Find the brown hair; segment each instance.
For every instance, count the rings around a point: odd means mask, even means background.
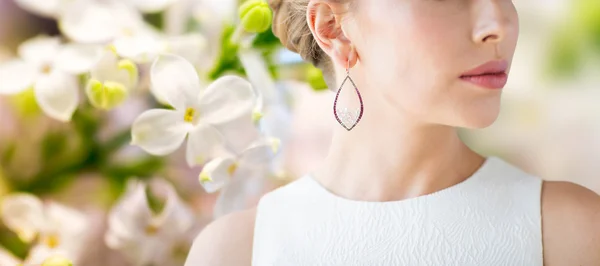
[[[280,40],[283,45],[291,51],[298,53],[306,61],[321,69],[323,72],[326,83],[331,88],[335,87],[335,82],[334,71],[331,59],[328,56],[318,45],[313,36],[306,19],[307,7],[310,0],[268,0],[269,4],[274,12],[272,26],[273,32]],[[349,0],[329,0],[329,1],[341,3]]]

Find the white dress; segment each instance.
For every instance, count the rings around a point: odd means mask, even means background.
[[[543,255],[541,223],[541,179],[526,173],[497,157],[492,156],[469,178],[460,183],[434,193],[404,200],[384,202],[355,201],[337,196],[323,187],[309,174],[263,196],[258,205],[254,232],[252,266],[339,266],[370,265],[393,266],[397,265],[414,266],[420,265],[435,266],[446,265],[475,266],[518,265],[543,266]]]

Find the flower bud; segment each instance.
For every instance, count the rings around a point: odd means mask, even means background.
[[[69,260],[63,257],[58,255],[55,255],[45,260],[41,265],[42,266],[73,266],[73,263]]]
[[[126,87],[122,84],[115,82],[110,82],[110,81],[103,83],[95,79],[90,79],[86,88],[86,93],[90,102],[97,108],[109,110],[119,105],[124,102],[128,95],[128,91]]]
[[[240,18],[242,27],[247,31],[253,33],[259,33],[267,31],[271,25],[273,17],[272,12],[267,2],[263,0],[248,0],[241,5],[239,9]]]

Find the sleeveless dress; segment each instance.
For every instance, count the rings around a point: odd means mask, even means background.
[[[334,194],[322,186],[309,173],[299,179],[268,193],[261,198],[258,205],[254,230],[252,266],[380,266],[438,266],[442,265],[479,266],[511,265],[543,266],[543,254],[541,218],[541,195],[542,179],[527,173],[499,158],[494,156],[488,158],[474,174],[460,183],[433,193],[403,200],[380,202],[350,200]]]

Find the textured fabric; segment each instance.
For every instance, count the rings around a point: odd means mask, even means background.
[[[506,265],[543,266],[541,226],[541,179],[526,173],[497,157],[489,157],[475,173],[463,182],[431,194],[398,201],[380,202],[356,201],[343,198],[332,193],[322,186],[309,174],[262,197],[258,206],[254,231],[253,266],[285,266],[308,265],[347,266],[442,265],[483,265],[487,266]]]

